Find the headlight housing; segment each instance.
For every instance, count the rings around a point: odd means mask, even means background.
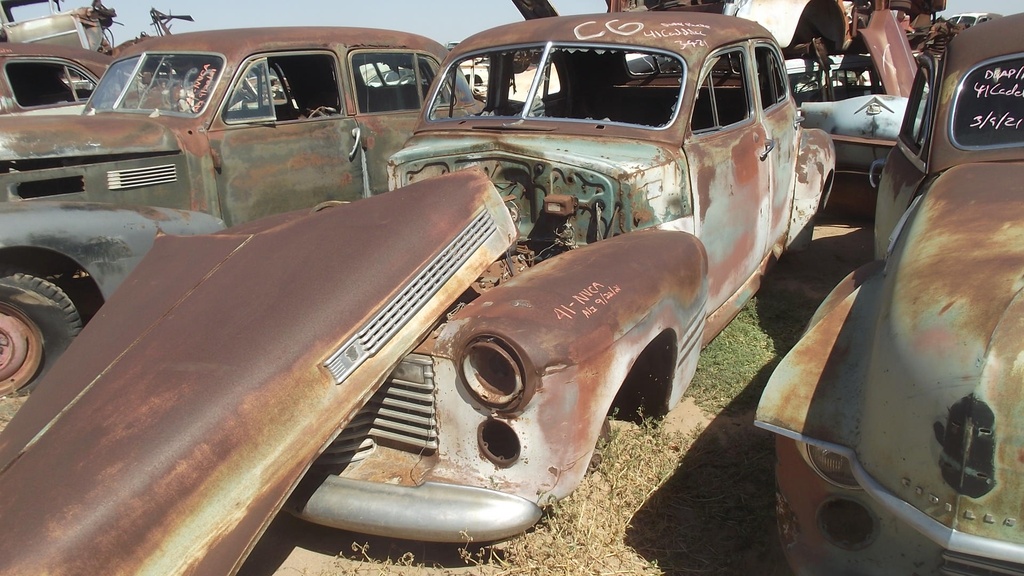
[[[861,490],[852,472],[852,466],[848,458],[836,452],[810,444],[800,443],[801,452],[809,466],[826,481],[838,487],[851,490]]]
[[[521,359],[510,344],[495,336],[478,336],[468,343],[463,352],[461,367],[462,376],[471,395],[484,406],[498,410],[511,410],[518,407],[524,396],[525,382]]]

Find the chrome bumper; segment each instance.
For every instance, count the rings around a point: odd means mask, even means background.
[[[520,497],[482,488],[427,482],[419,486],[401,486],[328,476],[296,515],[314,523],[361,533],[415,540],[438,542],[485,542],[503,539],[523,532],[539,520],[542,510],[534,503]]]

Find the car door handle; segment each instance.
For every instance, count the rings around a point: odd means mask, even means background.
[[[761,161],[766,160],[769,154],[775,149],[776,143],[775,139],[769,139],[765,142],[765,146],[759,157]]]
[[[886,162],[886,158],[881,158],[873,161],[869,168],[869,174],[868,174],[870,186],[873,188],[878,188],[880,182],[881,172]]]
[[[352,129],[351,134],[354,139],[353,147],[348,154],[348,158],[351,162],[353,160],[358,152],[360,144],[361,138],[361,128],[358,126]]]

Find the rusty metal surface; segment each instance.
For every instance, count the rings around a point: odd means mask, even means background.
[[[782,68],[782,58],[767,31],[750,21],[719,15],[650,12],[552,18],[496,28],[459,43],[444,65],[455,75],[465,59],[490,59],[488,105],[509,72],[492,53],[547,46],[573,54],[641,53],[652,48],[678,53],[686,64],[685,77],[674,67],[660,68],[652,81],[658,88],[683,88],[678,113],[664,126],[589,116],[504,112],[447,118],[428,110],[411,141],[390,160],[390,185],[394,188],[472,167],[488,174],[518,222],[520,237],[515,254],[491,267],[463,308],[456,310],[415,352],[429,360],[436,405],[427,408],[437,421],[437,448],[407,449],[413,458],[394,458],[389,451],[375,452],[339,471],[340,480],[324,481],[316,498],[318,521],[323,521],[325,495],[333,488],[348,494],[364,481],[389,483],[388,492],[409,495],[424,484],[484,488],[543,504],[566,497],[581,480],[610,406],[655,417],[677,402],[693,374],[699,351],[752,295],[767,264],[792,244],[813,215],[834,168],[834,148],[824,131],[798,129],[794,101],[776,93],[764,107],[752,102],[749,115],[708,127],[691,124],[697,88],[713,66],[704,59],[723,46],[746,54],[741,72],[754,86],[755,55]],[[475,346],[487,346],[516,361],[522,382],[508,405],[494,404],[507,393],[488,391],[470,367]],[[558,71],[559,94],[576,95],[593,88],[596,71],[565,57]],[[399,509],[375,529],[385,532],[399,522],[399,532],[427,539],[457,540],[459,535],[414,523]],[[365,528],[336,505],[332,525]],[[509,536],[522,527],[499,526]],[[607,65],[599,73],[618,77]]]
[[[418,95],[447,51],[434,41],[412,34],[357,28],[308,27],[214,31],[159,37],[125,49],[98,87],[84,115],[59,118],[10,118],[0,139],[0,202],[23,203],[22,214],[36,209],[29,206],[53,197],[65,202],[107,203],[112,206],[155,206],[208,213],[231,225],[290,210],[308,209],[326,200],[350,201],[387,190],[386,161],[408,138],[418,117]],[[111,272],[79,262],[81,254],[97,247],[77,244],[82,235],[64,235],[35,218],[33,230],[18,226],[22,236],[5,240],[38,253],[60,247],[53,257],[39,258],[0,256],[0,268],[9,273],[29,270],[39,277],[93,275],[98,288],[71,294],[74,306],[92,312],[131,268],[126,257]],[[350,56],[351,49],[405,56],[417,84],[409,85],[417,99],[406,110],[363,113],[359,106]],[[228,98],[234,86],[251,86],[238,70],[253,61],[262,62],[267,99],[260,101],[275,112],[268,118],[246,116],[251,110]],[[91,229],[91,237],[119,237],[134,221],[108,221],[109,231]],[[274,64],[279,83],[292,97],[271,96],[269,63]],[[155,54],[153,67],[130,76],[141,55]],[[196,94],[206,94],[205,106],[195,107]],[[240,110],[246,113],[232,122],[223,117]],[[460,105],[473,102],[471,94],[459,100]],[[179,66],[160,67],[177,57]],[[33,238],[47,239],[46,247],[34,242]]]
[[[1024,335],[1024,308],[1020,279],[1024,264],[1024,238],[1017,224],[1024,214],[1015,192],[1024,164],[1019,162],[965,163],[947,170],[931,181],[909,213],[888,260],[865,267],[839,285],[812,320],[811,327],[773,373],[758,408],[757,422],[781,435],[848,449],[864,491],[839,490],[819,482],[801,462],[780,455],[779,482],[790,510],[800,528],[782,530],[797,535],[789,552],[791,563],[812,574],[853,566],[860,574],[873,571],[871,567],[896,561],[894,545],[910,560],[931,567],[942,548],[983,561],[1011,562],[1008,573],[1019,573],[1024,545],[1020,506],[1022,482],[1020,417],[1024,404],[1018,388],[1021,377],[1020,343]],[[858,500],[874,513],[874,542],[853,556],[822,540],[821,525],[813,520],[819,509],[837,495]]]
[[[153,207],[116,206],[79,202],[42,202],[29,205],[18,203],[0,204],[0,261],[24,260],[23,251],[55,252],[73,260],[75,266],[93,278],[106,299],[143,257],[159,234],[187,235],[213,233],[225,227],[222,221],[207,214]]]
[[[887,159],[882,175],[876,210],[875,244],[877,257],[884,255],[889,236],[899,219],[911,202],[922,190],[922,183],[956,165],[968,162],[1005,162],[1020,159],[1019,147],[1006,145],[959,147],[951,140],[952,127],[957,119],[956,110],[959,95],[961,100],[981,102],[988,98],[980,96],[985,90],[1000,89],[1006,93],[1002,98],[992,93],[992,106],[1003,106],[998,117],[989,119],[984,110],[978,118],[972,117],[977,111],[960,113],[961,122],[973,120],[980,135],[993,140],[1003,134],[1015,131],[1000,130],[1002,121],[1014,125],[1023,114],[1013,93],[1016,89],[1016,80],[1004,73],[1001,78],[984,78],[970,86],[964,86],[968,73],[983,62],[1001,58],[1009,60],[1022,51],[1014,31],[1021,20],[1013,16],[988,22],[986,26],[968,29],[951,41],[942,59],[923,59],[918,74],[919,78],[927,78],[931,93],[927,114],[923,115],[921,132],[927,134],[919,151],[908,133],[901,134],[902,141]]]
[[[678,54],[686,63],[683,91],[678,113],[663,130],[635,124],[546,117],[515,120],[486,114],[434,121],[428,113],[411,140],[391,161],[391,187],[475,165],[485,167],[503,193],[513,196],[521,218],[520,231],[525,237],[535,233],[541,199],[550,193],[576,196],[584,209],[600,205],[614,234],[655,226],[690,231],[702,239],[709,254],[709,310],[716,310],[738,291],[760,272],[769,252],[777,255],[793,241],[810,220],[831,177],[835,160],[829,137],[821,131],[794,129],[796,111],[791,100],[765,111],[751,111],[751,120],[725,129],[698,132],[691,127],[701,75],[706,73],[708,54],[723,47],[744,49],[776,45],[766,30],[754,22],[718,14],[641,12],[635,13],[548,18],[500,27],[461,41],[444,64],[449,68],[466,57],[479,56],[506,46],[521,47],[551,42],[580,50],[589,45],[663,49]],[[567,94],[587,94],[586,74],[578,78],[563,68],[559,80]],[[573,227],[576,243],[590,242],[603,234],[595,230],[593,214]],[[757,73],[747,68],[748,78]]]
[[[178,51],[187,46],[190,51],[219,53],[234,63],[254,52],[267,52],[302,47],[313,47],[332,50],[341,47],[352,49],[370,47],[395,47],[429,51],[441,60],[447,53],[443,46],[420,35],[404,32],[372,28],[306,26],[302,27],[246,28],[190,32],[151,38],[142,43],[125,47],[114,56],[118,59],[131,55],[146,52]]]
[[[3,42],[16,43],[43,43],[80,48],[94,51],[109,52],[110,47],[106,39],[105,32],[113,23],[116,12],[103,6],[98,0],[86,7],[60,11],[59,2],[50,2],[46,0],[23,0],[3,2],[3,11],[0,15],[0,26],[3,30]],[[49,13],[41,16],[22,19],[15,21],[12,8],[34,5],[46,4]]]
[[[896,13],[888,11],[874,11],[868,26],[859,30],[859,34],[867,48],[877,71],[881,78],[887,94],[897,96],[909,96],[911,86],[916,68],[915,60],[904,31],[898,23]]]
[[[423,478],[428,481],[484,487],[520,496],[540,504],[565,497],[580,483],[608,412],[620,387],[641,389],[648,394],[648,414],[654,416],[678,402],[693,373],[699,348],[707,294],[706,257],[700,244],[692,235],[673,231],[643,231],[620,236],[569,252],[539,265],[490,290],[461,310],[443,328],[431,347],[439,382],[437,414],[441,436],[437,460]],[[512,347],[523,366],[525,392],[523,404],[509,412],[481,411],[465,399],[449,372],[459,370],[467,343],[481,336],[494,336]],[[493,418],[507,424],[521,440],[522,454],[501,467],[485,459],[477,444],[477,428]],[[638,360],[648,348],[667,355],[668,365]],[[626,376],[635,368],[635,381]]]
[[[98,79],[113,60],[109,55],[78,48],[49,44],[27,43],[0,43],[0,59],[7,60],[26,57],[51,57],[75,62],[94,74]]]
[[[994,57],[1016,54],[1022,51],[1020,38],[1016,31],[1022,20],[1015,15],[1000,18],[986,22],[984,26],[972,27],[957,35],[950,43],[943,57],[942,79],[938,96],[934,101],[931,154],[928,160],[929,173],[938,173],[952,166],[966,162],[1013,161],[1020,157],[1019,147],[996,147],[985,149],[964,150],[954,146],[950,139],[949,120],[952,116],[955,97],[967,73],[979,63]],[[1005,77],[1001,83],[1003,87],[1012,91],[1015,81]],[[976,87],[963,87],[972,90]]]
[[[295,156],[309,159],[300,168],[323,172],[326,166],[348,167],[351,185],[343,188],[352,200],[362,195],[360,159],[348,160],[343,154],[357,143],[375,175],[374,192],[385,189],[383,162],[408,136],[415,112],[399,113],[394,126],[387,122],[387,115],[367,119],[366,136],[358,143],[350,136],[357,114],[346,57],[349,50],[363,48],[410,50],[441,60],[447,51],[435,42],[416,35],[383,30],[352,28],[307,27],[303,28],[249,29],[197,32],[150,39],[120,51],[119,59],[147,52],[208,52],[225,55],[226,61],[205,113],[195,118],[167,115],[147,119],[142,115],[100,113],[56,122],[33,118],[10,124],[0,145],[0,159],[6,162],[3,178],[7,183],[84,177],[84,192],[72,193],[80,200],[126,203],[123,193],[107,190],[106,171],[155,164],[142,158],[165,153],[180,173],[177,186],[167,184],[134,191],[129,203],[208,211],[232,224],[278,211],[303,207],[331,197],[324,186],[313,186],[318,198],[305,203],[285,203],[282,195],[268,207],[251,211],[246,198],[233,199],[221,207],[217,192],[235,180],[256,192],[264,182],[276,192],[284,184],[272,169],[281,166],[282,149],[271,155],[267,150],[243,150],[244,155],[234,158],[230,149],[221,150],[221,140],[237,130],[252,130],[259,141],[274,142],[273,127],[226,126],[220,118],[220,107],[239,65],[252,54],[300,50],[328,50],[335,54],[342,72],[339,84],[347,116],[301,123],[307,129],[297,141],[308,142],[317,136],[309,129],[330,126],[345,140],[330,139],[331,144],[320,142],[314,155],[300,147]],[[281,146],[295,148],[286,137]],[[31,164],[44,158],[59,161]],[[16,176],[9,173],[13,167],[20,171]]]
[[[777,436],[775,445],[778,470],[776,504],[777,524],[783,550],[794,574],[810,576],[828,574],[848,576],[925,574],[939,574],[941,547],[921,535],[906,529],[897,517],[875,503],[862,491],[844,490],[826,482],[808,466],[793,440]],[[867,507],[874,516],[876,528],[866,545],[848,545],[845,549],[823,535],[819,513],[821,506],[837,502],[851,502]]]
[[[0,436],[0,483],[3,492],[27,495],[0,503],[0,531],[9,534],[0,545],[0,570],[7,574],[221,574],[233,572],[314,457],[375,388],[393,365],[420,340],[435,318],[515,237],[499,200],[485,177],[464,173],[348,206],[329,208],[303,218],[275,217],[266,229],[201,237],[161,238],[148,259],[103,310]],[[496,218],[497,230],[433,300],[425,305],[387,346],[338,386],[322,366],[324,360],[482,210]],[[364,248],[327,257],[308,246],[352,245],[357,242]]]

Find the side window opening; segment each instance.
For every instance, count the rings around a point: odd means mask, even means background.
[[[785,101],[788,96],[786,80],[782,72],[782,63],[775,51],[765,45],[755,47],[755,55],[761,106],[766,109]]]
[[[436,61],[420,56],[416,57],[419,74],[420,98],[424,100],[427,98],[430,86],[437,73],[439,65]]]
[[[5,74],[14,93],[14,97],[19,106],[24,108],[86,101],[96,85],[85,73],[56,62],[11,62],[6,65]]]
[[[919,69],[912,88],[908,103],[903,125],[901,131],[901,139],[908,147],[916,153],[921,151],[927,138],[928,126],[930,122],[930,75],[928,70],[923,67]]]
[[[224,113],[224,121],[229,122],[275,121],[282,122],[312,119],[337,115],[342,112],[336,62],[333,56],[328,54],[300,54],[296,55],[274,55],[252,62],[231,90]]]
[[[434,73],[428,69],[431,78],[424,78],[422,67],[418,72],[416,64],[417,58],[413,53],[387,52],[359,52],[353,54],[351,58],[354,81],[359,111],[363,113],[371,113],[420,109],[423,96]]]
[[[695,133],[719,130],[728,126],[742,122],[751,117],[752,112],[743,50],[730,50],[711,57],[700,83],[691,120],[691,130]]]

